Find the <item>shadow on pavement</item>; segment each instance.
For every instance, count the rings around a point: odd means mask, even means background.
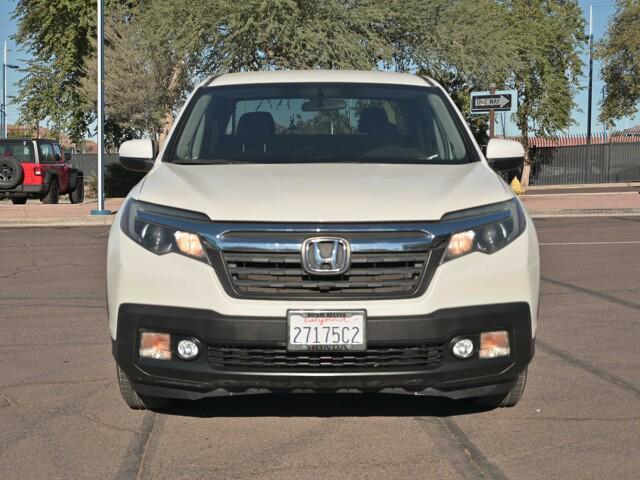
[[[211,417],[366,417],[382,416],[387,417],[409,417],[422,416],[443,417],[464,415],[487,411],[488,408],[475,405],[469,401],[465,401],[398,393],[363,394],[353,393],[321,394],[306,393],[296,394],[264,394],[260,393],[211,398],[195,401],[179,401],[171,409],[160,412],[170,415],[206,418]]]

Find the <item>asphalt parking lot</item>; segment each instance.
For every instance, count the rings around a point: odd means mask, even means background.
[[[300,478],[569,479],[638,479],[640,463],[640,216],[613,217],[540,219],[536,221],[541,243],[542,267],[542,295],[537,347],[524,400],[515,408],[490,411],[471,410],[460,403],[409,395],[260,395],[227,397],[180,404],[169,413],[135,412],[125,406],[116,387],[105,309],[105,266],[107,227],[0,229],[0,479],[79,478],[216,478],[296,479]]]

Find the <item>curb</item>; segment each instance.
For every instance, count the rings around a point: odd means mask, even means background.
[[[115,215],[106,215],[102,216],[65,217],[59,218],[28,218],[6,219],[0,219],[0,228],[21,228],[44,227],[71,227],[86,226],[90,227],[95,226],[108,226],[113,223]]]
[[[565,209],[529,211],[532,218],[574,217],[597,217],[620,216],[640,216],[640,208],[622,208],[618,209]]]
[[[607,183],[585,184],[569,184],[547,185],[535,185],[526,187],[526,190],[543,190],[566,189],[598,188],[617,188],[640,187],[640,182],[621,182],[617,183]]]

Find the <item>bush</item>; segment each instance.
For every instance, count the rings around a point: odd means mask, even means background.
[[[107,166],[107,172],[105,182],[105,191],[106,197],[112,198],[115,197],[125,197],[129,192],[146,174],[142,172],[135,172],[127,170],[118,163],[114,163]]]
[[[108,198],[121,197],[125,197],[134,186],[144,177],[145,173],[138,172],[134,172],[127,170],[118,163],[108,164],[105,179],[105,196]],[[97,175],[92,174],[85,177],[85,193],[88,198],[97,198],[97,184],[98,182]]]

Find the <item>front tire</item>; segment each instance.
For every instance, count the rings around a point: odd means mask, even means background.
[[[116,366],[118,383],[122,397],[129,408],[136,410],[144,410],[148,409],[155,410],[160,410],[165,409],[171,406],[173,400],[166,398],[149,396],[140,394],[135,391],[130,380],[120,368],[119,366]]]
[[[53,177],[50,179],[51,183],[49,189],[49,190],[42,200],[42,203],[47,204],[57,204],[59,200],[59,190],[57,178]]]
[[[11,198],[12,203],[15,205],[23,205],[27,203],[27,197],[13,197],[15,198]]]
[[[514,407],[520,400],[523,397],[526,385],[527,377],[527,369],[523,370],[518,376],[510,391],[505,394],[492,396],[481,397],[474,399],[476,404],[483,407],[494,408],[507,408]]]
[[[82,177],[77,179],[75,188],[69,195],[70,202],[73,204],[79,204],[83,202],[84,198],[84,182]]]

